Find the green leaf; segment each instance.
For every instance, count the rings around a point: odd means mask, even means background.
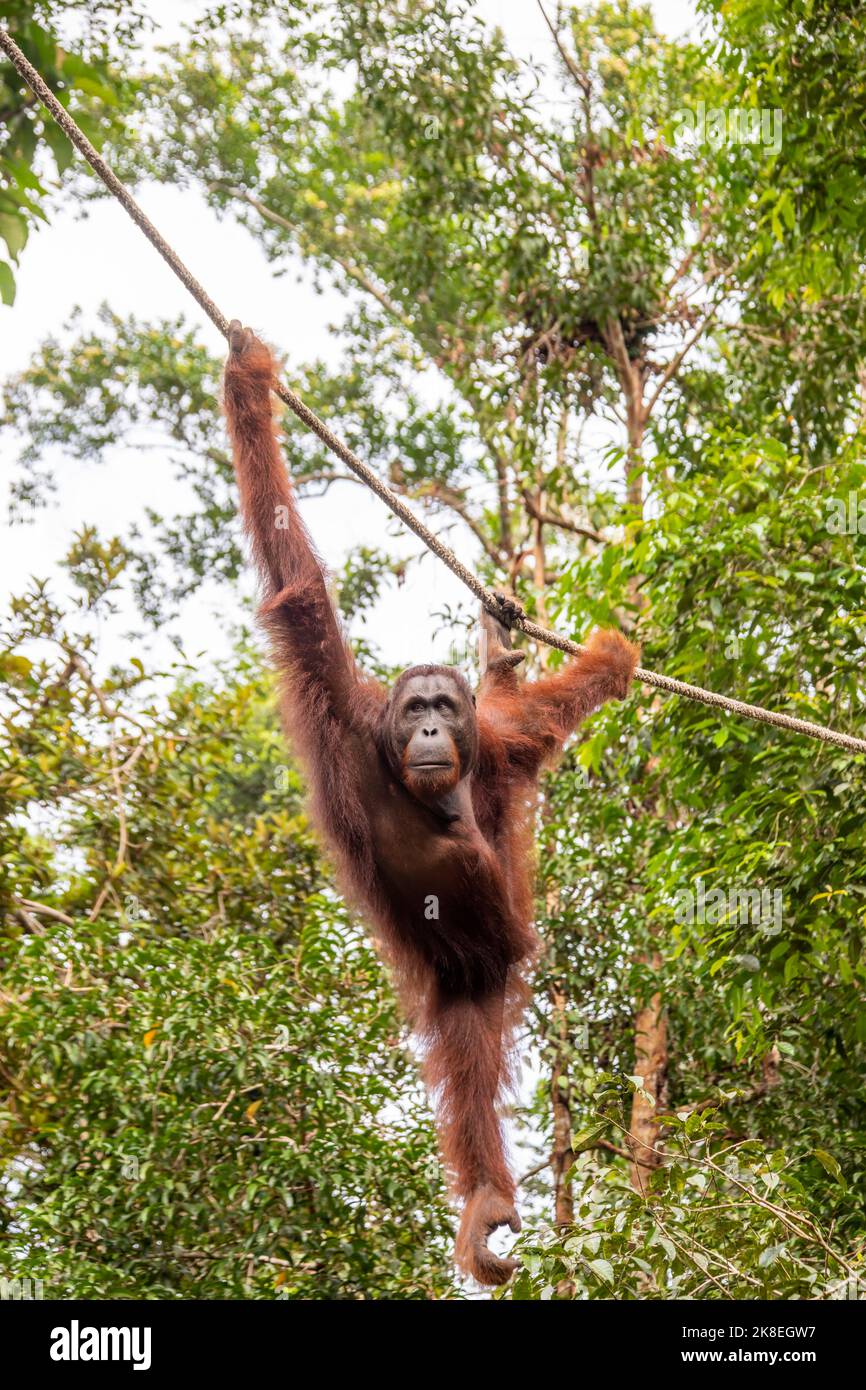
[[[11,269],[8,264],[0,260],[0,299],[5,304],[10,306],[14,303],[15,297],[15,280]]]
[[[835,1157],[826,1150],[821,1148],[816,1148],[811,1151],[832,1178],[844,1185],[844,1179],[841,1167]]]
[[[595,1258],[588,1261],[588,1265],[598,1277],[611,1286],[614,1285],[615,1278],[613,1266],[609,1261],[603,1258]]]
[[[12,260],[17,261],[20,252],[26,244],[28,233],[28,226],[25,218],[17,214],[0,212],[0,236],[5,242]]]

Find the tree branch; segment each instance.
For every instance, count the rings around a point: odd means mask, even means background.
[[[521,492],[527,512],[533,519],[543,524],[550,525],[580,535],[602,545],[606,540],[599,532],[588,526],[542,509],[535,502],[529,490],[521,488]]]
[[[698,341],[716,316],[720,303],[718,299],[699,325],[686,341],[681,349],[665,369],[657,386],[649,400],[643,407],[642,413],[644,421],[648,420],[664,389],[678,371],[687,354]]]
[[[579,69],[571,56],[567,51],[561,41],[557,30],[546,13],[541,0],[537,0],[538,7],[549,30],[568,72],[584,94],[584,96],[589,96],[591,92],[591,84],[589,78]]]

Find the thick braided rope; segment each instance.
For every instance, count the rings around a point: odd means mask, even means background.
[[[509,622],[533,639],[570,654],[580,654],[580,645],[536,624],[519,612],[513,619],[504,612],[499,598],[441,542],[391,489],[284,383],[276,384],[276,393],[300,420],[382,500],[466,586],[494,616]],[[220,333],[228,340],[230,324],[193,275],[153,225],[124,184],[117,177],[5,30],[0,29],[0,47],[69,139],[181,281]],[[866,752],[866,741],[823,726],[728,697],[637,667],[634,678],[654,688],[774,726],[801,734],[856,752]]]

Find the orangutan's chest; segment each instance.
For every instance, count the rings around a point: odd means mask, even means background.
[[[376,866],[389,887],[405,901],[410,897],[415,907],[424,906],[428,897],[456,899],[470,894],[481,876],[488,877],[491,851],[474,822],[447,822],[416,803],[392,784],[386,791],[385,797],[371,812],[371,829]]]

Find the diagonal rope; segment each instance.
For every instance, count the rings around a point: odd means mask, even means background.
[[[514,620],[504,612],[501,601],[412,511],[288,386],[281,382],[275,386],[276,393],[303,424],[355,473],[386,505],[450,569],[493,615],[524,632],[528,637],[569,654],[580,654],[581,646],[534,623],[521,612]],[[229,322],[194,276],[156,229],[128,190],[101,156],[6,31],[0,28],[0,47],[75,147],[160,254],[225,339],[229,337]],[[635,679],[656,689],[857,752],[866,752],[866,741],[812,722],[737,700],[639,667],[635,671]]]

